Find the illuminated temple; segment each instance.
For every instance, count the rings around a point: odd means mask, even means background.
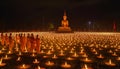
[[[61,24],[61,25],[62,26],[58,27],[57,32],[60,33],[68,33],[72,32],[71,28],[69,26],[69,21],[67,19],[66,11],[64,11],[63,21],[62,19]]]

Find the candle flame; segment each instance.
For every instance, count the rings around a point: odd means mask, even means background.
[[[18,57],[17,61],[18,61],[22,58]]]
[[[109,61],[109,64],[112,64],[111,58]]]
[[[35,63],[36,62],[39,60],[35,59]]]
[[[68,65],[66,61],[65,64],[66,65]]]
[[[51,64],[50,60],[49,62],[48,60],[48,64]]]
[[[1,57],[0,62],[1,65],[3,59]]]
[[[88,67],[85,63],[85,69],[88,69]]]
[[[39,65],[38,68],[39,69],[41,69]]]
[[[6,56],[5,54],[5,58],[8,58],[7,54]]]
[[[25,67],[25,64],[23,64],[22,67]]]

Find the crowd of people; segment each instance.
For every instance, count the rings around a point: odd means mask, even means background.
[[[12,35],[12,33],[9,34],[5,33],[1,33],[0,40],[0,44],[3,46],[8,48],[10,50],[8,51],[13,51],[14,49],[14,48],[18,47],[21,52],[22,50],[22,52],[26,50],[29,51],[37,50],[35,51],[39,52],[40,50],[40,40],[39,35],[35,35],[31,33],[32,34],[27,33],[29,34],[18,34]]]

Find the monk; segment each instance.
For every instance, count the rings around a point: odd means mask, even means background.
[[[37,52],[40,52],[40,39],[38,35],[36,37],[36,47],[35,48]]]
[[[9,38],[7,34],[5,34],[5,45],[8,46],[9,44]]]
[[[31,44],[31,51],[35,50],[36,42],[35,38],[34,37],[33,33],[32,33],[30,38]]]
[[[26,47],[27,45],[27,50],[30,51],[31,46],[30,35],[29,33],[27,36],[27,40]]]
[[[5,42],[5,37],[3,33],[1,33],[1,45],[4,46]]]
[[[10,32],[9,39],[9,49],[11,52],[14,46],[14,39],[12,38],[12,34]]]

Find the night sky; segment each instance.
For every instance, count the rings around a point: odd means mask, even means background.
[[[116,2],[119,0],[2,0],[0,8],[0,23],[1,31],[16,30],[14,31],[23,30],[46,30],[49,28],[49,24],[51,24],[52,23],[56,29],[59,25],[60,26],[64,10],[66,10],[70,26],[75,30],[87,31],[88,29],[88,23],[90,20],[91,24],[91,30],[98,31],[112,31],[113,22],[116,23],[117,31],[120,31],[119,27],[120,25],[120,11],[119,6],[120,6],[119,2]]]

